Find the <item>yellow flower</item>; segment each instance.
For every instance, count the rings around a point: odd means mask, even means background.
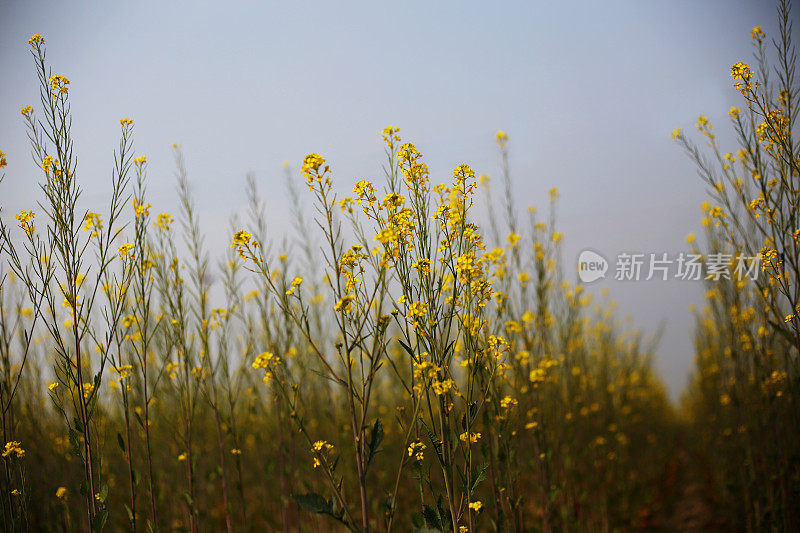
[[[346,294],[335,304],[334,309],[336,311],[343,311],[347,313],[352,312],[352,303],[356,297],[351,294]]]
[[[505,131],[500,130],[496,132],[495,137],[496,142],[501,146],[499,147],[504,147],[506,142],[508,141],[508,137]]]
[[[170,226],[174,221],[173,217],[166,213],[162,213],[157,216],[155,224],[158,228],[165,231],[168,230]]]
[[[236,248],[239,253],[239,257],[246,260],[247,258],[244,252],[246,247],[250,245],[250,242],[253,237],[253,233],[249,233],[242,229],[233,234],[233,243],[231,244],[231,248]]]
[[[117,253],[118,253],[120,257],[126,257],[133,250],[134,246],[134,245],[129,243],[125,243],[118,248]]]
[[[133,160],[133,163],[140,166],[145,164],[146,162],[146,156],[139,156]]]
[[[122,118],[120,121],[121,126],[124,128],[124,127],[133,126],[133,120],[129,118]]]
[[[732,119],[736,120],[741,112],[741,109],[734,106],[732,106],[729,111],[729,114]]]
[[[303,281],[303,277],[295,277],[292,282],[290,288],[286,291],[285,295],[290,295],[294,294],[295,288],[299,286]]]
[[[382,133],[383,141],[386,142],[387,146],[392,147],[393,141],[400,141],[400,138],[398,134],[400,131],[400,127],[388,126],[382,129]]]
[[[460,164],[453,170],[453,176],[457,181],[462,182],[469,178],[474,178],[475,176],[474,170],[467,164]]]
[[[68,490],[64,487],[62,486],[57,489],[56,494],[57,498],[61,499],[62,500],[66,500],[68,496]]]
[[[32,222],[35,216],[35,212],[28,210],[23,210],[13,218],[19,222],[21,228],[24,230],[26,234],[31,235],[36,230]],[[2,154],[0,151],[0,155]]]
[[[235,455],[239,455],[239,457],[242,453],[242,451],[241,450],[237,448],[233,448],[232,450],[231,448],[231,454]]]
[[[184,461],[188,458],[187,457],[186,453],[181,453],[177,458],[178,461]]]
[[[416,269],[419,273],[421,275],[429,274],[430,272],[431,260],[426,258],[422,258],[412,264],[412,268]]]
[[[451,390],[455,383],[452,379],[447,379],[443,381],[436,381],[432,382],[432,387],[435,393],[440,396],[446,394]]]
[[[315,183],[322,183],[322,175],[326,173],[328,169],[328,166],[323,167],[326,160],[318,153],[313,153],[305,156],[301,168],[301,173],[307,180],[309,188],[312,191]],[[326,180],[326,184],[330,184],[330,180]],[[322,171],[319,170],[322,166]]]
[[[473,433],[463,432],[459,437],[461,441],[465,442],[469,441],[471,443],[476,443],[481,437],[481,433],[477,432],[478,433]]]
[[[748,64],[741,62],[735,62],[731,67],[731,76],[735,79],[740,79],[744,81],[749,81],[752,77],[752,71]]]
[[[48,389],[51,391],[54,391],[59,385],[59,383],[57,382],[53,382],[48,385]]]
[[[747,96],[748,91],[759,85],[758,83],[751,83],[753,73],[749,65],[743,62],[736,62],[731,67],[731,75],[734,80],[739,80],[734,85],[735,89],[741,92],[745,96]]]
[[[423,451],[424,451],[426,447],[424,443],[418,441],[410,444],[408,448],[408,457],[414,456],[415,460],[420,461],[424,459],[424,455]]]
[[[506,396],[501,400],[500,405],[502,409],[509,409],[519,404],[517,400],[510,397],[511,396]]]
[[[83,231],[91,231],[90,238],[93,238],[99,235],[99,231],[102,230],[102,220],[99,214],[91,212],[87,212],[84,219]]]
[[[10,441],[5,444],[5,447],[2,453],[2,457],[8,457],[15,454],[17,458],[24,458],[25,454],[25,450],[21,448],[21,443],[18,441]]]
[[[677,127],[672,131],[671,136],[673,140],[676,140],[682,136],[682,129],[679,127]]]
[[[751,33],[751,38],[754,40],[758,41],[762,40],[765,36],[765,35],[763,31],[762,26],[756,26],[752,28]]]
[[[51,169],[54,165],[54,159],[51,155],[47,155],[43,158],[42,163],[42,167],[45,172],[49,173]]]
[[[50,75],[49,82],[52,98],[55,99],[60,95],[68,95],[70,80],[63,76],[57,75]]]
[[[421,317],[427,314],[427,305],[422,302],[413,302],[409,307],[407,317],[412,318]]]
[[[333,451],[334,447],[333,445],[324,440],[317,440],[312,446],[312,453],[314,454],[313,463],[313,467],[316,468],[322,464],[320,458],[325,458],[325,456]]]
[[[149,203],[145,204],[135,197],[132,201],[132,205],[134,210],[135,217],[138,218],[143,217],[141,216],[148,217],[149,215],[149,210],[152,206]]]
[[[253,369],[265,369],[269,367],[270,363],[274,362],[278,362],[278,358],[274,356],[273,352],[263,352],[257,356],[256,360],[252,364]]]
[[[3,150],[0,150],[0,168],[7,166],[7,163],[6,154],[1,151]]]
[[[37,46],[39,46],[45,43],[45,40],[42,35],[37,33],[38,34],[35,34],[29,38],[28,43],[31,47],[33,49],[37,48]]]
[[[483,506],[482,502],[478,501],[474,501],[476,502],[470,502],[468,507],[472,510],[479,513]]]
[[[22,107],[20,111],[21,115],[27,117],[31,115],[33,111],[33,109],[31,105],[27,105],[23,107]]]
[[[122,380],[131,376],[133,371],[132,365],[123,365],[119,366],[113,366],[114,371],[118,373],[118,381],[122,381]]]

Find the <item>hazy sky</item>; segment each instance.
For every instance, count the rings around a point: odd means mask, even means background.
[[[135,119],[135,148],[149,159],[149,200],[157,211],[177,212],[171,144],[182,143],[211,251],[222,251],[229,245],[228,216],[243,209],[245,173],[254,171],[270,205],[269,224],[277,241],[287,232],[283,160],[296,167],[305,153],[320,152],[330,160],[339,190],[348,191],[359,178],[380,178],[384,154],[379,131],[393,124],[422,151],[436,181],[447,180],[456,164],[467,161],[478,172],[499,177],[499,161],[493,137],[498,128],[507,131],[518,208],[546,205],[548,188],[560,189],[559,229],[565,233],[564,262],[571,269],[580,250],[590,246],[614,262],[618,252],[687,252],[686,233],[701,233],[699,206],[706,194],[693,166],[668,135],[676,125],[691,134],[698,114],[707,114],[727,143],[727,110],[742,99],[731,87],[730,64],[752,56],[749,29],[760,24],[770,37],[776,34],[775,5],[764,1],[492,2],[313,3],[299,2],[206,3],[192,2],[33,2],[5,0],[0,4],[0,148],[8,154],[7,178],[0,188],[4,217],[35,203],[39,174],[30,157],[20,106],[39,103],[35,69],[26,41],[33,32],[46,36],[48,61],[55,72],[69,77],[79,174],[89,205],[104,206],[122,116]],[[702,302],[701,282],[616,282],[612,279],[593,283],[591,288],[609,287],[622,315],[633,315],[633,324],[649,332],[666,325],[657,363],[675,398],[681,392],[693,363],[691,303]]]

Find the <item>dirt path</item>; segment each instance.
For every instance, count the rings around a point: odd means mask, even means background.
[[[692,452],[682,439],[676,439],[673,455],[668,462],[667,468],[658,488],[652,515],[643,520],[640,529],[646,531],[724,531],[725,527],[714,514],[713,494],[705,473],[707,469],[702,458]]]

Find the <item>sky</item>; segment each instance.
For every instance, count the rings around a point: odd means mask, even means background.
[[[393,124],[422,151],[435,183],[448,180],[455,165],[466,161],[480,174],[500,177],[500,162],[493,136],[498,129],[507,132],[515,202],[521,214],[531,204],[546,209],[548,189],[559,188],[558,230],[564,233],[563,260],[571,278],[580,252],[590,247],[611,262],[608,276],[588,286],[593,291],[608,287],[621,315],[648,335],[664,327],[655,362],[675,400],[684,388],[693,364],[693,319],[688,306],[702,304],[704,284],[690,281],[614,281],[615,258],[621,253],[688,253],[687,233],[701,234],[699,205],[708,195],[692,163],[669,136],[676,126],[697,138],[695,124],[698,114],[709,116],[723,145],[735,149],[726,112],[742,98],[731,86],[730,64],[753,57],[749,29],[760,24],[769,37],[776,34],[775,5],[769,1],[445,2],[84,2],[35,2],[4,0],[0,5],[0,148],[9,156],[6,177],[0,189],[4,217],[35,204],[39,174],[31,158],[20,107],[39,103],[36,73],[26,40],[35,32],[45,35],[48,61],[54,72],[68,77],[79,175],[87,205],[106,205],[120,118],[134,118],[136,152],[148,156],[149,200],[157,211],[177,212],[172,144],[181,143],[210,251],[223,251],[229,245],[228,217],[245,211],[245,175],[252,171],[268,203],[268,225],[275,241],[290,237],[283,161],[296,169],[306,153],[319,152],[329,159],[339,191],[348,191],[359,178],[381,180],[384,154],[379,130]]]

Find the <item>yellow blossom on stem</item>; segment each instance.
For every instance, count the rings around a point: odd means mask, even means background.
[[[55,99],[60,95],[67,96],[70,84],[70,80],[63,76],[57,75],[50,75],[49,82],[51,93],[52,98]]]
[[[33,220],[35,216],[35,212],[28,210],[23,210],[13,218],[19,222],[21,228],[24,230],[27,235],[31,235],[36,230],[33,224]]]
[[[132,199],[132,204],[134,211],[135,217],[139,218],[143,216],[145,217],[149,216],[149,209],[152,207],[151,204],[145,204],[137,198]]]
[[[284,293],[288,296],[294,294],[296,287],[300,286],[303,281],[303,277],[295,277],[292,282],[290,288]]]
[[[474,433],[470,432],[463,432],[459,437],[460,440],[464,442],[476,443],[481,437],[481,433],[479,432]]]
[[[25,455],[25,450],[21,448],[21,443],[18,441],[10,441],[5,444],[5,447],[2,453],[2,457],[8,457],[14,455],[18,458],[23,458]]]
[[[118,248],[117,253],[118,253],[120,257],[125,257],[134,249],[134,245],[129,243],[125,243]]]
[[[417,461],[421,461],[424,459],[424,455],[423,451],[424,451],[426,447],[424,443],[417,441],[419,442],[414,442],[409,445],[408,450],[408,456],[411,457],[413,456]]]
[[[30,45],[32,49],[34,49],[41,45],[45,43],[45,39],[42,35],[37,33],[38,34],[35,34],[29,38],[28,43]]]
[[[508,137],[505,131],[501,130],[498,130],[495,135],[495,139],[499,146],[502,148],[504,147],[506,142],[508,141]]]
[[[165,231],[169,230],[170,226],[174,221],[173,217],[166,213],[161,213],[156,217],[156,221],[154,223],[158,228]]]

